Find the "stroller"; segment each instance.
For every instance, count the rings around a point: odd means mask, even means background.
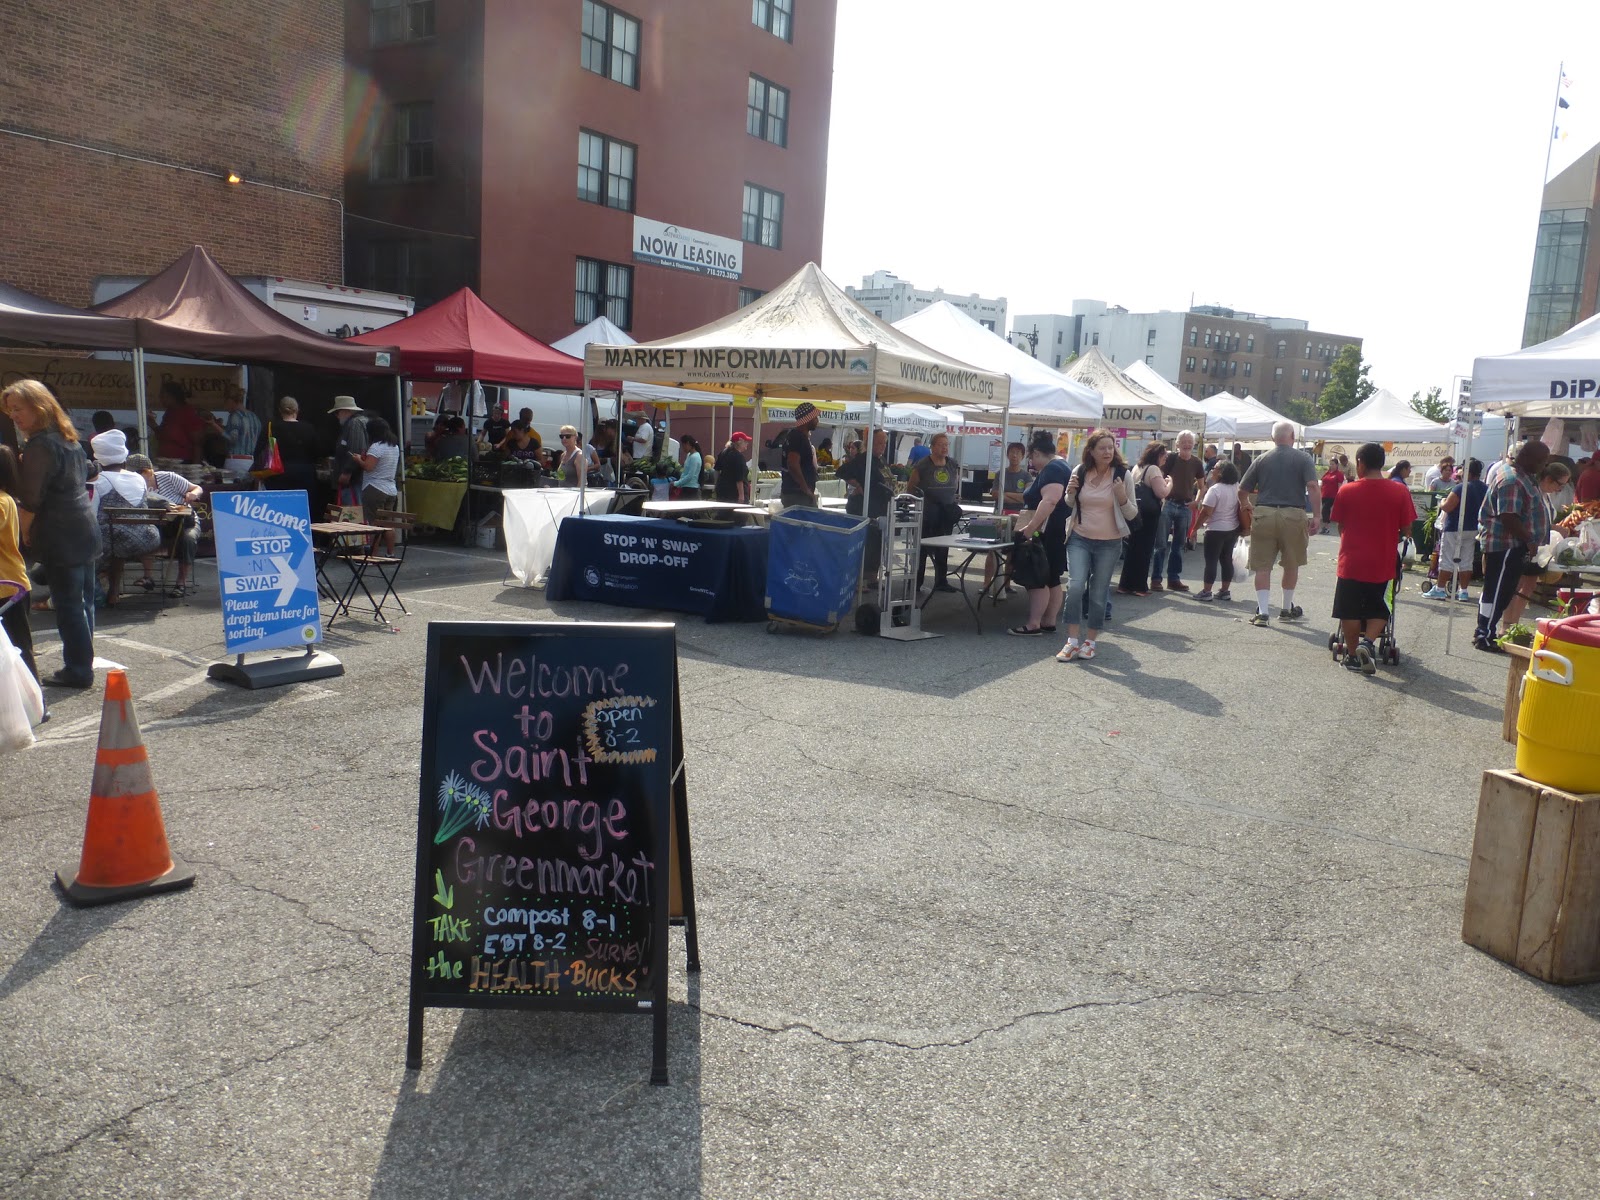
[[[1386,590],[1385,599],[1390,611],[1390,616],[1374,648],[1377,662],[1395,665],[1401,661],[1395,637],[1398,612],[1398,602],[1404,582],[1403,558],[1397,555],[1395,573]],[[1342,629],[1337,627],[1329,634],[1328,647],[1335,662],[1342,663],[1345,657]]]

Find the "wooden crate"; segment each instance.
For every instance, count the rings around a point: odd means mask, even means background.
[[[1534,783],[1512,771],[1484,772],[1468,879],[1462,935],[1464,941],[1536,977],[1558,985],[1600,981],[1600,795],[1576,795]]]

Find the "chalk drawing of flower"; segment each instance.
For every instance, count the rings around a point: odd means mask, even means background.
[[[492,813],[491,797],[486,790],[475,785],[467,785],[465,805],[474,815],[476,828],[482,829],[488,826]]]
[[[464,779],[456,772],[452,770],[441,782],[438,795],[439,806],[442,813],[447,812],[451,805],[462,802],[467,784]]]

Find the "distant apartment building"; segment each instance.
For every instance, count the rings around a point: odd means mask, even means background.
[[[1021,349],[1030,350],[1029,335],[1036,326],[1042,333],[1034,356],[1057,367],[1092,346],[1121,367],[1142,360],[1187,394],[1199,399],[1225,391],[1238,395],[1252,394],[1270,407],[1295,399],[1314,400],[1329,379],[1332,363],[1344,345],[1361,346],[1361,338],[1311,330],[1307,321],[1296,318],[1265,317],[1216,305],[1197,306],[1187,311],[1134,312],[1096,300],[1074,300],[1071,314],[1022,315],[1013,324],[1010,340]]]
[[[881,270],[863,278],[861,287],[846,286],[845,291],[858,303],[883,320],[892,323],[941,301],[947,302],[990,330],[1002,334],[1006,327],[1006,298],[985,299],[975,293],[968,295],[948,294],[941,287],[930,291],[919,289],[889,272]]]
[[[1526,313],[1522,346],[1535,345],[1558,335],[1600,310],[1600,253],[1596,253],[1592,238],[1600,205],[1600,144],[1595,145],[1546,184],[1543,192]]]
[[[450,0],[345,0],[344,46],[351,91],[346,142],[347,261],[350,282],[415,295],[421,305],[468,285],[525,330],[552,342],[602,314],[640,340],[670,335],[733,312],[821,256],[837,0]]]

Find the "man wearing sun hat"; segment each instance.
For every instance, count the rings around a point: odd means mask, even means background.
[[[362,485],[362,468],[355,456],[365,454],[369,447],[365,415],[351,395],[335,396],[331,411],[341,425],[336,444],[334,473],[338,490],[335,502],[343,504],[347,490],[352,490],[357,498],[353,503],[358,503]]]
[[[783,472],[780,487],[780,497],[784,508],[799,506],[818,507],[816,488],[818,472],[815,451],[810,439],[820,420],[820,415],[814,404],[803,400],[795,408],[796,423],[783,440]]]
[[[714,465],[716,475],[715,488],[715,499],[750,504],[749,470],[746,455],[753,442],[751,435],[743,432],[735,432],[716,459]]]

